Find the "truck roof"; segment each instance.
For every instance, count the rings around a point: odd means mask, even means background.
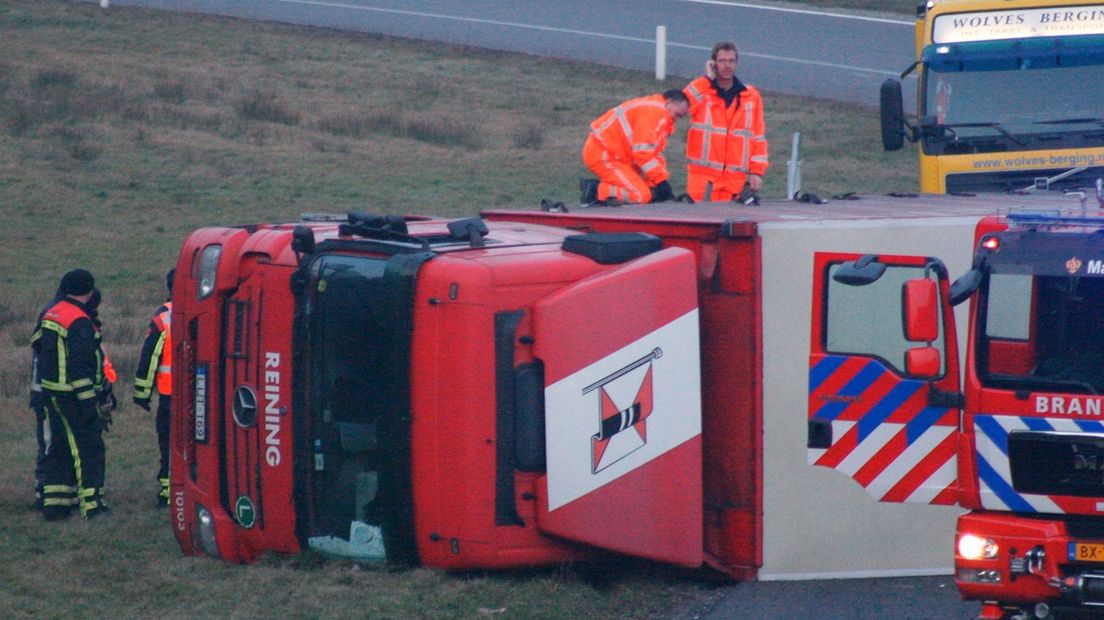
[[[644,222],[676,222],[694,226],[714,227],[727,224],[736,232],[752,234],[760,227],[803,227],[845,225],[849,222],[881,220],[907,220],[968,217],[976,219],[988,215],[1001,215],[1013,211],[1056,213],[1060,211],[1079,210],[1082,204],[1079,196],[1043,192],[1035,194],[982,194],[967,196],[936,194],[902,195],[857,195],[847,199],[832,199],[823,205],[776,199],[763,200],[759,206],[749,206],[728,202],[709,202],[693,204],[665,203],[619,207],[595,207],[571,209],[566,213],[551,213],[534,210],[487,210],[482,214],[494,218],[524,219],[524,213],[538,214],[547,223],[549,216],[562,217],[566,223],[574,218],[584,217],[589,221],[608,219],[622,221],[629,219]],[[1087,204],[1093,211],[1097,211],[1096,198],[1089,196]]]

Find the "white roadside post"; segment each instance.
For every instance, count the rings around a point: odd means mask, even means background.
[[[795,200],[801,188],[801,173],[800,146],[800,132],[794,132],[792,139],[791,157],[787,164],[787,200]]]
[[[657,81],[662,81],[666,79],[666,27],[659,24],[656,28],[656,42],[655,77]]]

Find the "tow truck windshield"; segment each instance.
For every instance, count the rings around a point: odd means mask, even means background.
[[[975,153],[1063,148],[1084,148],[1104,146],[1104,125],[1100,124],[1099,99],[1094,93],[1099,89],[1085,86],[1104,83],[1104,65],[1058,66],[1035,68],[1025,61],[1026,66],[997,70],[963,70],[969,64],[934,63],[924,74],[924,109],[921,113],[922,125],[933,129],[946,128],[946,131],[925,131],[924,152],[931,154]]]

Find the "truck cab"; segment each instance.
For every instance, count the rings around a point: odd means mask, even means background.
[[[809,462],[846,473],[880,501],[958,504],[969,511],[958,518],[954,561],[956,581],[963,598],[983,601],[983,618],[1048,617],[1050,607],[1104,608],[1104,323],[1104,212],[1074,211],[1014,212],[983,218],[976,227],[973,269],[952,284],[938,257],[822,253],[817,256],[809,382]],[[960,373],[953,304],[970,299],[965,364]]]
[[[1104,83],[1104,8],[1100,4],[1061,0],[931,0],[917,7],[916,36],[916,62],[902,73],[902,79],[914,71],[918,81],[915,117],[906,120],[903,110],[901,82],[892,78],[882,84],[881,110],[883,145],[886,150],[899,150],[906,139],[919,145],[920,187],[921,192],[952,193],[1062,189],[1086,185],[1085,180],[1098,178],[1104,170],[1104,121],[1089,85]]]
[[[174,383],[171,477],[173,528],[183,551],[246,563],[269,551],[289,553],[308,548],[329,556],[451,569],[492,568],[553,563],[609,551],[688,566],[702,564],[701,464],[698,312],[693,255],[643,234],[580,234],[545,226],[350,214],[344,217],[311,216],[298,223],[200,229],[188,237],[180,252],[174,296]],[[661,303],[636,304],[642,295]]]

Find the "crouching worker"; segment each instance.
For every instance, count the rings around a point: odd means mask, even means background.
[[[101,337],[88,303],[93,299],[94,278],[87,270],[79,269],[65,274],[61,281],[57,297],[41,315],[31,338],[34,363],[33,393],[44,415],[42,448],[35,472],[40,476],[42,492],[40,508],[47,521],[68,517],[75,506],[86,519],[110,512],[103,498],[105,473],[105,448],[101,415],[109,420],[110,408],[100,342]]]
[[[687,114],[689,106],[687,98],[683,92],[673,89],[662,93],[629,100],[609,110],[591,124],[591,130],[583,149],[583,162],[599,179],[581,179],[581,204],[588,205],[598,203],[612,204],[660,202],[674,198],[674,192],[667,181],[669,174],[662,153],[678,119]]]

